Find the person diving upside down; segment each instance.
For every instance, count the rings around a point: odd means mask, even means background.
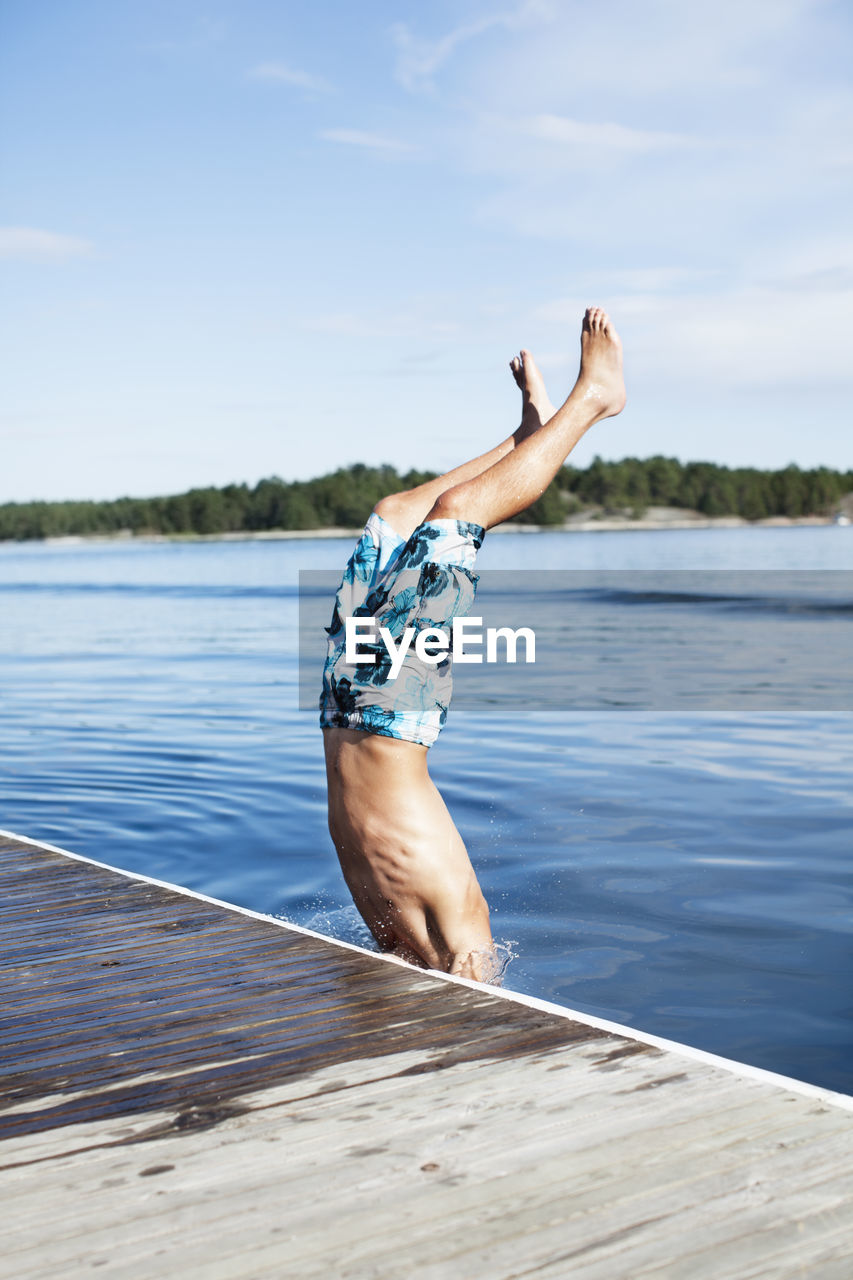
[[[421,661],[410,646],[394,679],[386,646],[360,639],[361,662],[347,662],[345,619],[373,619],[397,638],[407,629],[441,631],[470,609],[476,591],[475,558],[487,530],[521,512],[539,498],[584,433],[599,420],[619,413],[625,405],[621,342],[605,310],[587,309],[582,324],[580,370],[575,386],[560,410],[554,410],[532,356],[525,350],[510,365],[523,397],[522,420],[518,430],[489,452],[421,486],[383,498],[374,509],[344,573],[331,623],[320,705],[327,773],[329,829],[354,903],[381,948],[414,964],[488,982],[498,971],[487,906],[462,839],[428,771],[427,754],[443,726],[450,697],[452,660],[446,652],[435,666]]]

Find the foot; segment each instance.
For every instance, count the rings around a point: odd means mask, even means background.
[[[516,440],[526,437],[550,419],[556,411],[549,397],[541,374],[530,352],[524,349],[510,361],[510,367],[514,378],[523,395],[522,423]]]
[[[621,341],[608,315],[601,307],[587,308],[582,326],[580,372],[571,398],[578,397],[593,410],[597,419],[614,416],[622,410],[626,402],[626,396],[622,368],[622,348]]]

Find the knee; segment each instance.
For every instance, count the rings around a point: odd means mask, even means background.
[[[393,514],[399,510],[402,495],[398,494],[392,494],[381,499],[373,506],[373,513],[390,522]]]
[[[450,488],[439,495],[428,515],[427,519],[451,519],[466,520],[465,510],[467,506],[466,497],[463,486],[459,485]]]
[[[409,495],[405,492],[400,492],[389,495],[379,500],[373,508],[373,513],[379,516],[393,528],[401,532],[406,532],[411,521],[408,500]]]
[[[373,514],[377,515],[401,536],[407,536],[410,531],[408,514],[405,508],[405,494],[396,493],[380,499],[373,508]]]

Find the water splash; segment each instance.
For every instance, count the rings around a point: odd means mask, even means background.
[[[493,942],[492,948],[482,948],[471,952],[468,957],[463,976],[473,977],[482,984],[501,987],[510,962],[517,957],[516,942],[512,940]]]
[[[381,949],[353,904],[341,907],[326,906],[315,899],[315,911],[305,919],[300,912],[298,920],[279,912],[276,917],[290,923],[294,923],[330,938],[358,946],[381,955]],[[506,939],[494,942],[491,949],[485,948],[471,953],[472,968],[480,973],[478,980],[487,985],[501,987],[509,965],[518,955],[518,941]]]
[[[380,948],[353,904],[337,908],[320,905],[308,919],[297,921],[304,927],[329,937],[379,953]]]

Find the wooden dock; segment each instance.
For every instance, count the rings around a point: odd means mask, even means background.
[[[0,834],[4,969],[0,1135],[0,1274],[17,1279],[79,1276],[416,1280],[636,1280],[848,1279],[853,1270],[853,1100],[491,990],[450,980],[12,836]]]

